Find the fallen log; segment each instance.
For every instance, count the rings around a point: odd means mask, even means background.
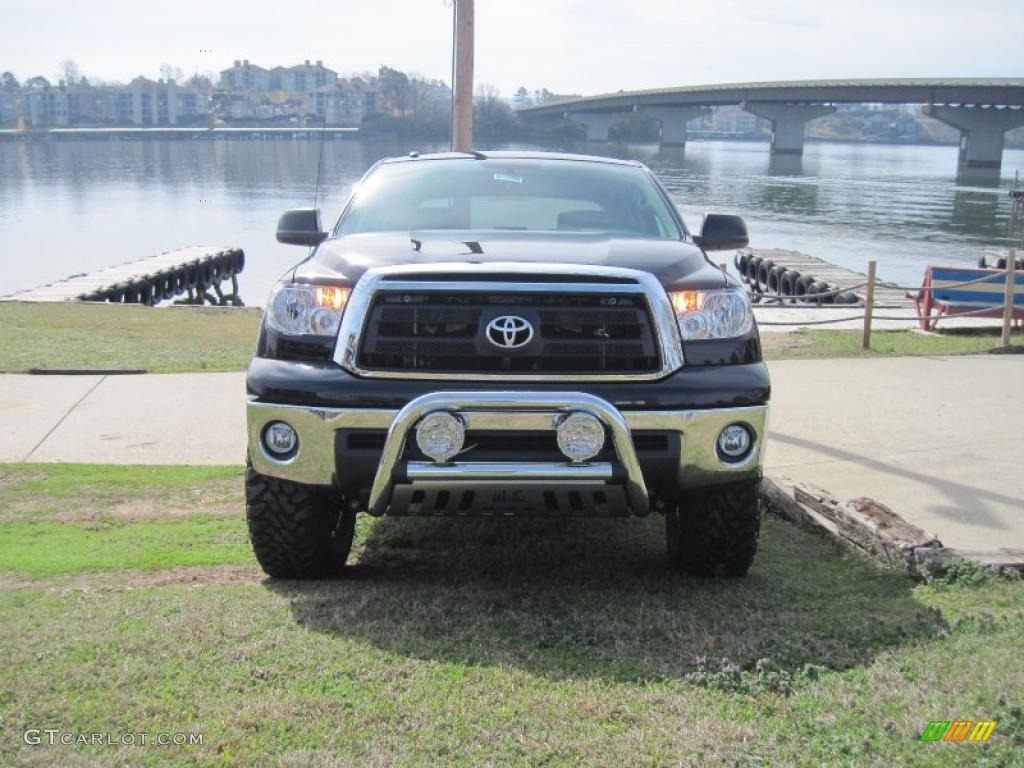
[[[886,506],[872,499],[864,497],[841,502],[826,491],[805,483],[799,483],[786,478],[765,478],[762,482],[762,495],[767,505],[782,516],[800,523],[823,529],[847,548],[869,556],[886,564],[916,575],[923,559],[927,558],[929,552],[944,549],[938,537],[906,521]]]

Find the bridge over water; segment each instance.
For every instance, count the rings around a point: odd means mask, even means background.
[[[526,120],[551,123],[570,121],[586,125],[588,141],[608,141],[609,127],[624,119],[629,112],[644,111],[660,122],[662,145],[685,145],[687,121],[709,114],[711,106],[739,105],[742,109],[772,122],[771,152],[778,154],[802,155],[806,122],[836,112],[836,104],[863,103],[924,104],[924,113],[959,130],[961,136],[959,158],[960,168],[999,168],[1006,132],[1024,125],[1024,78],[974,78],[970,79],[876,79],[738,83],[616,92],[521,108],[517,112]]]

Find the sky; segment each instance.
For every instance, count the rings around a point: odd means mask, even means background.
[[[644,88],[750,81],[852,77],[1012,77],[1024,75],[1024,57],[1018,47],[1024,12],[1018,0],[888,0],[709,0],[698,4],[681,0],[476,0],[476,82],[495,86],[508,97],[520,86],[562,93],[592,94]],[[38,73],[55,82],[62,59],[74,59],[83,75],[124,82],[139,74],[157,78],[162,62],[179,67],[185,73],[218,71],[243,58],[268,68],[319,59],[343,75],[386,66],[450,81],[451,51],[451,0],[141,0],[0,0],[0,71],[12,71],[21,81]]]

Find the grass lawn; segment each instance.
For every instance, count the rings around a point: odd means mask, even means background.
[[[764,355],[767,360],[896,356],[919,356],[981,354],[1001,346],[1000,331],[997,327],[978,329],[952,329],[939,333],[921,333],[914,331],[872,331],[870,350],[862,350],[862,330],[826,330],[804,329],[788,333],[761,331]],[[1019,332],[1014,332],[1012,344],[1022,344],[1022,337]]]
[[[181,307],[155,308],[94,304],[51,304],[0,302],[0,372],[26,371],[33,368],[133,368],[155,372],[244,371],[254,351],[261,313],[256,309]],[[803,330],[790,333],[761,332],[766,360],[893,355],[950,355],[984,353],[1000,345],[998,329],[925,335],[910,331],[874,331],[871,350],[866,352],[860,349],[861,330]]]
[[[0,465],[0,723],[0,765],[549,765],[992,765],[1016,765],[1024,745],[1023,687],[1024,583],[964,570],[956,578],[921,585],[841,552],[827,539],[769,516],[764,523],[761,551],[748,579],[700,582],[665,571],[661,518],[615,521],[360,520],[352,566],[341,580],[309,583],[264,580],[247,552],[236,468],[130,468]],[[28,728],[104,734],[202,733],[201,746],[24,745]],[[994,719],[1000,721],[988,744],[920,743],[920,732],[935,719]]]
[[[0,372],[24,371],[34,368],[100,368],[143,369],[153,372],[218,371],[245,370],[254,351],[261,314],[259,309],[196,307],[185,306],[162,308],[100,304],[55,304],[0,302]]]

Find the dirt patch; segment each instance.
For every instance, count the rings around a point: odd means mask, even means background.
[[[24,482],[28,482],[44,480],[46,476],[41,473],[34,473],[18,470],[20,471],[6,471],[0,472],[0,490],[17,485]]]
[[[139,500],[119,502],[107,508],[80,510],[69,509],[46,517],[33,517],[34,520],[48,520],[62,522],[84,522],[105,519],[114,519],[124,521],[146,521],[180,519],[198,514],[230,515],[244,517],[244,505],[240,500],[208,502],[201,502],[194,505],[187,505],[162,502],[158,499],[143,499]]]
[[[154,571],[124,570],[81,575],[63,579],[29,579],[0,575],[0,591],[38,590],[48,592],[122,592],[132,590],[176,585],[199,586],[258,583],[268,578],[259,568],[253,565],[222,565],[218,566],[183,566]]]
[[[811,347],[814,343],[813,339],[795,333],[777,332],[764,332],[762,331],[760,335],[763,352],[779,352],[803,348]]]
[[[82,498],[72,500],[40,494],[27,499],[9,502],[0,513],[0,523],[28,519],[34,522],[91,522],[100,520],[141,521],[172,520],[199,514],[245,517],[243,480],[234,479],[207,484],[200,487],[145,495],[129,490],[113,495],[108,490],[91,496],[88,488],[84,489]],[[10,480],[11,484],[33,478],[23,474]],[[0,478],[0,490],[6,478]]]

